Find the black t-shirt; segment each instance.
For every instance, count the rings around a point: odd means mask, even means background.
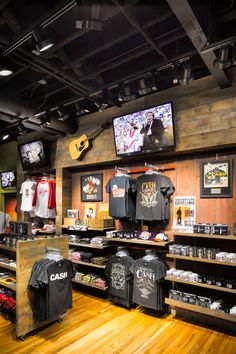
[[[73,264],[70,260],[64,259],[59,262],[55,262],[47,267],[47,269],[44,274],[44,278],[40,280],[44,284],[48,286],[48,317],[52,319],[56,317],[72,307],[72,284],[71,280],[74,276]]]
[[[112,255],[109,259],[106,266],[106,274],[108,278],[109,288],[109,294],[125,299],[127,298],[127,284],[131,279],[132,277],[130,272],[130,268],[133,264],[134,262],[133,258],[127,255],[122,257],[116,255]]]
[[[133,274],[134,278],[133,289],[133,302],[147,308],[150,308],[156,310],[159,308],[159,301],[158,296],[159,294],[158,281],[164,277],[166,273],[166,268],[164,264],[160,260],[156,259],[147,261],[142,258],[135,261],[133,265],[130,269]]]
[[[136,204],[136,219],[143,220],[151,221],[155,220],[159,221],[169,219],[170,212],[169,209],[169,199],[170,195],[174,192],[174,187],[169,177],[154,173],[152,174],[144,174],[138,177],[136,180],[137,197]]]
[[[122,175],[120,176],[115,176],[110,179],[106,186],[106,192],[109,193],[109,215],[115,218],[119,219],[124,218],[128,218],[133,219],[135,205],[134,207],[134,199],[132,198],[132,194],[135,193],[135,184],[133,179],[128,176]]]

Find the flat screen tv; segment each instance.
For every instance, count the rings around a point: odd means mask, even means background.
[[[145,153],[149,153],[174,149],[175,143],[173,112],[172,102],[168,102],[163,104],[154,106],[149,108],[122,116],[113,118],[113,125],[116,153],[119,156]]]
[[[1,181],[1,185],[2,189],[15,189],[16,187],[16,171],[5,171],[0,173]]]
[[[27,143],[21,144],[18,146],[23,170],[29,170],[48,166],[49,162],[48,156],[45,144],[43,140],[39,138],[39,140],[32,141]]]

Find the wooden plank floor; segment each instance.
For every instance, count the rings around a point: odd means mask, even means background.
[[[112,305],[108,301],[84,294],[76,291],[73,295],[74,299],[74,307],[61,323],[56,323],[46,328],[26,337],[24,342],[15,339],[14,326],[0,316],[0,354],[68,354],[72,353],[85,354],[121,354],[143,353],[188,354],[203,354],[207,353],[222,354],[236,354],[236,337],[212,330],[176,319],[169,315],[164,318],[153,317],[143,313],[140,309],[135,309],[129,310]]]

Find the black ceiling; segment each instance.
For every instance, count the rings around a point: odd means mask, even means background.
[[[0,59],[12,66],[14,71],[11,76],[0,79],[0,90],[13,101],[17,98],[25,102],[37,112],[55,108],[64,104],[67,111],[75,111],[74,102],[78,100],[81,107],[89,102],[90,110],[96,110],[95,101],[102,98],[102,90],[107,89],[109,105],[122,104],[117,99],[123,84],[129,84],[132,92],[138,96],[139,79],[144,76],[150,84],[152,78],[151,73],[155,74],[159,91],[172,87],[173,69],[171,65],[187,58],[196,79],[212,74],[220,86],[224,87],[230,84],[224,71],[214,69],[212,60],[218,55],[218,49],[204,54],[200,50],[209,44],[218,42],[236,34],[236,0],[214,1],[173,0],[143,1],[134,0],[124,1],[117,0],[109,1],[70,1],[0,0]],[[35,29],[43,37],[51,37],[56,45],[39,56],[34,55],[31,38],[19,45],[19,40]],[[76,19],[91,19],[94,4],[100,4],[100,18],[104,30],[76,29]],[[54,17],[58,10],[68,4],[72,7],[56,19]],[[1,130],[5,130],[9,123],[1,123]],[[17,43],[16,48],[12,49],[13,43]],[[46,84],[42,84],[39,80],[45,80]],[[46,23],[52,17],[51,23]]]

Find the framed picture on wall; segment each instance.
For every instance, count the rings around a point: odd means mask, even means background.
[[[87,203],[85,204],[84,205],[84,220],[87,220],[92,218],[92,219],[96,218],[96,204],[94,203]]]
[[[202,161],[200,164],[200,194],[201,198],[228,198],[232,197],[233,189],[232,183],[233,179],[233,171],[232,167],[233,163],[231,158],[226,160]]]
[[[102,201],[103,199],[103,175],[101,174],[88,174],[90,175],[85,175],[81,176],[81,201],[84,202],[93,202]]]

